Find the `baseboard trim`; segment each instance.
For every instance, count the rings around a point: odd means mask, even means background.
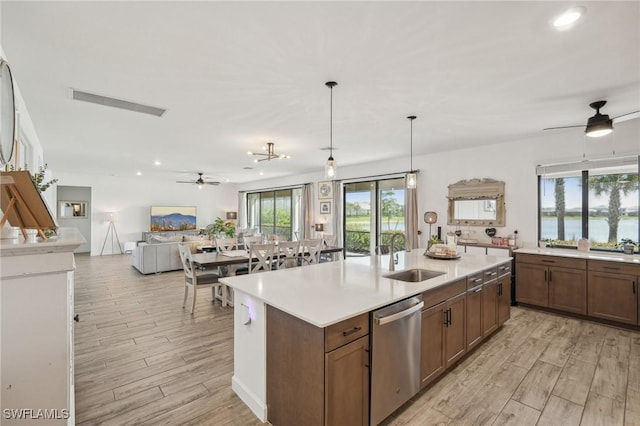
[[[263,423],[267,421],[267,409],[266,402],[261,400],[252,392],[234,375],[232,378],[232,388],[234,391],[240,398]]]

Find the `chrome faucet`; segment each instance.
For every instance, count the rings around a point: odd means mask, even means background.
[[[395,261],[394,258],[398,254],[394,253],[394,246],[395,238],[399,235],[401,235],[405,241],[406,243],[406,237],[404,234],[400,233],[394,233],[391,238],[389,252],[390,256],[389,263],[389,271],[393,272],[394,270],[395,272],[395,262],[397,262],[397,258]]]

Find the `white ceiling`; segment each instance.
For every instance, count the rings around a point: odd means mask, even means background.
[[[397,157],[409,157],[409,115],[416,114],[413,137],[416,155],[541,136],[544,127],[583,124],[594,113],[587,104],[603,98],[609,102],[602,112],[615,116],[640,109],[640,2],[581,2],[587,12],[573,29],[559,33],[550,26],[551,18],[576,3],[552,2],[130,2],[1,2],[2,44],[45,151],[45,160],[53,170],[104,175],[133,175],[137,171],[169,181],[189,177],[179,171],[203,171],[216,179],[240,182],[323,170],[329,143],[329,91],[324,82],[334,79],[334,156],[340,166]],[[162,118],[71,100],[68,89],[73,88],[168,109]],[[254,164],[246,151],[258,151],[266,141],[274,141],[276,150],[293,158]],[[581,137],[583,129],[568,129],[567,137]]]

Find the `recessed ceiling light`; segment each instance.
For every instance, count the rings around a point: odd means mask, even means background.
[[[552,23],[555,29],[561,31],[566,30],[572,28],[577,21],[582,17],[586,10],[584,7],[573,7],[554,18]]]
[[[143,173],[139,171],[137,172],[136,173],[137,176],[141,176],[142,174]]]
[[[260,177],[261,176],[265,174],[263,172],[259,172]]]
[[[157,160],[155,162],[154,160],[154,165],[159,166],[162,164],[161,161]]]

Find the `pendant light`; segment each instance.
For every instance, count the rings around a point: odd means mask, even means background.
[[[417,186],[417,175],[413,169],[412,160],[412,135],[413,133],[412,128],[413,120],[417,118],[416,116],[410,116],[406,117],[410,120],[410,169],[409,173],[407,173],[406,178],[406,189],[415,189]]]
[[[331,95],[330,96],[330,155],[327,161],[325,168],[325,178],[330,179],[335,179],[337,174],[337,166],[332,154],[332,128],[333,130],[332,121],[332,95],[333,87],[337,85],[338,82],[330,81],[325,83],[328,88],[329,86]]]

